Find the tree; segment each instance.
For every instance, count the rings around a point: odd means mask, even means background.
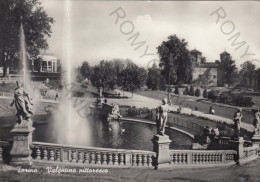
[[[117,77],[116,76],[116,72],[112,63],[107,61],[101,60],[98,66],[97,64],[94,68],[93,74],[91,77],[91,83],[97,88],[101,87],[105,90],[110,90],[114,89],[115,85],[116,85],[116,81]]]
[[[45,50],[48,48],[47,37],[50,37],[52,32],[51,26],[54,22],[54,19],[48,16],[41,5],[40,0],[10,0],[6,1],[2,0],[0,2],[0,45],[1,63],[3,67],[3,76],[6,76],[8,66],[11,70],[20,69],[18,66],[17,61],[19,64],[20,36],[20,30],[21,24],[23,24],[26,46],[26,50],[28,54],[28,58],[32,59],[36,59],[39,54],[39,50]]]
[[[200,89],[197,88],[195,92],[195,96],[200,97],[201,94]]]
[[[224,83],[228,83],[226,84],[231,85],[233,83],[234,83],[235,78],[237,73],[237,68],[235,64],[235,62],[236,61],[232,60],[231,56],[227,56],[223,58],[219,63],[219,67],[223,74]]]
[[[194,88],[192,85],[190,88],[190,92],[189,92],[191,96],[194,96],[195,93]]]
[[[149,89],[156,90],[158,89],[159,85],[160,70],[159,69],[156,65],[157,64],[153,64],[153,66],[152,67],[148,69],[148,78],[146,84]]]
[[[175,84],[174,81],[175,78],[177,83],[190,83],[192,76],[192,70],[193,68],[190,54],[187,48],[188,43],[183,39],[180,40],[176,35],[173,35],[169,36],[167,41],[163,41],[159,47],[157,47],[158,52],[160,59],[161,64],[163,67],[162,73],[163,75],[166,79],[168,84]]]
[[[203,98],[208,98],[208,94],[207,89],[204,89],[203,94]]]
[[[120,85],[122,86],[122,90],[129,91],[133,94],[136,90],[141,88],[146,83],[147,75],[147,71],[143,68],[139,68],[138,66],[131,62],[127,62],[127,65],[125,69],[121,71],[119,75]]]
[[[215,83],[213,82],[215,81],[211,80],[211,76],[212,76],[210,72],[211,70],[211,68],[209,68],[201,75],[199,75],[197,79],[193,81],[193,85],[194,84],[198,86],[206,87],[212,83]]]
[[[84,61],[80,67],[80,72],[84,79],[85,77],[85,79],[88,78],[89,79],[91,75],[91,67],[90,67],[88,62],[86,61]]]
[[[255,75],[255,68],[256,66],[252,63],[249,61],[244,62],[241,66],[241,69],[240,74],[242,78],[242,82],[244,82],[245,86],[248,87],[252,88],[254,87]]]
[[[176,86],[174,92],[175,94],[179,94],[179,90],[178,86]]]

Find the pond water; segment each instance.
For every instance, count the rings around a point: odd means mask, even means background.
[[[86,131],[90,132],[88,139],[79,136],[82,136],[77,134],[79,143],[70,143],[73,145],[79,145],[95,147],[113,148],[122,149],[146,150],[153,151],[153,144],[151,140],[156,132],[156,126],[141,123],[131,122],[122,122],[116,121],[108,122],[96,117],[95,118],[89,119],[85,121],[91,129]],[[59,143],[55,137],[55,132],[51,133],[48,131],[53,121],[45,115],[37,115],[33,117],[35,130],[33,136],[33,141],[55,143]],[[170,148],[175,149],[190,149],[192,142],[191,138],[179,132],[172,130],[166,130],[166,135],[167,133],[172,141]],[[15,121],[15,117],[0,117],[0,140],[11,140],[12,136],[10,132],[15,122],[7,122],[10,121]]]

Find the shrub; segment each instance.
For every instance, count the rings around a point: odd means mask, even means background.
[[[183,95],[189,95],[189,90],[187,86],[186,88],[183,92]]]
[[[195,92],[194,94],[194,87],[192,85],[190,88],[190,94],[188,95],[194,96]]]
[[[177,94],[179,94],[179,88],[177,87],[175,87],[174,93]]]
[[[207,89],[204,89],[203,94],[203,98],[208,98],[208,94]]]
[[[216,91],[212,90],[208,92],[208,98],[212,100],[212,101],[216,101],[218,98],[218,93]]]
[[[195,94],[195,96],[200,97],[201,94],[200,89],[196,89]]]
[[[242,95],[234,95],[230,96],[232,97],[232,102],[235,106],[244,107],[250,107],[254,105],[254,103],[252,101],[252,97],[246,97]]]

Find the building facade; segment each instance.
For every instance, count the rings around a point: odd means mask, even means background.
[[[206,81],[208,86],[222,86],[224,85],[223,80],[223,75],[219,67],[219,63],[218,61],[212,62],[206,62],[204,57],[203,57],[201,52],[195,49],[191,51],[190,52],[192,57],[193,65],[194,63],[194,68],[192,74],[192,81],[199,81],[199,79],[204,78],[205,80],[205,77],[207,81]],[[222,60],[227,58],[230,57],[230,54],[225,51],[226,52],[221,53],[220,55],[220,59]]]

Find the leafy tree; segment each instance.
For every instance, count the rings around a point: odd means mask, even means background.
[[[145,85],[147,77],[147,71],[143,68],[139,68],[138,66],[131,62],[127,62],[127,65],[125,69],[121,71],[119,75],[120,85],[122,86],[122,90],[129,91],[132,93],[132,97],[135,91]]]
[[[200,97],[201,94],[200,89],[197,88],[195,92],[195,96]]]
[[[116,82],[116,72],[112,63],[107,61],[101,60],[98,66],[97,64],[94,68],[93,74],[91,77],[91,83],[97,88],[101,87],[105,90],[110,90],[114,89]]]
[[[91,74],[91,67],[90,67],[88,62],[86,61],[84,61],[80,67],[80,72],[84,79],[85,78],[90,78]]]
[[[242,78],[242,82],[244,82],[244,85],[247,87],[253,88],[254,84],[255,76],[255,68],[256,66],[252,63],[249,61],[244,62],[241,66],[241,69],[240,74]]]
[[[146,84],[149,89],[156,90],[158,89],[159,83],[160,71],[158,67],[157,68],[156,64],[152,64],[154,65],[152,67],[148,69],[148,77],[147,82]]]
[[[213,83],[213,80],[211,80],[211,76],[212,76],[210,72],[211,70],[211,68],[209,68],[201,75],[199,75],[197,79],[193,81],[193,85],[194,84],[198,86],[201,86],[206,87],[212,83]]]
[[[190,83],[192,76],[192,63],[190,54],[187,48],[188,43],[183,39],[180,40],[176,35],[173,35],[169,36],[167,41],[163,41],[159,47],[157,47],[160,60],[161,64],[163,67],[162,73],[165,78],[166,78],[167,82],[167,83],[174,84],[183,82],[184,83]]]
[[[166,78],[165,80],[164,76],[160,75],[159,78],[159,83],[158,84],[159,90],[164,91],[166,90],[167,86],[166,87],[167,82],[166,84]]]
[[[7,68],[9,67],[13,70],[17,69],[19,59],[20,41],[19,43],[20,35],[20,28],[22,23],[23,25],[25,35],[26,49],[28,55],[31,59],[35,59],[39,54],[39,49],[45,50],[48,48],[47,37],[50,37],[52,32],[51,26],[54,22],[54,19],[48,16],[41,5],[40,0],[10,0],[6,1],[2,0],[0,2],[0,48],[1,60],[3,67],[3,76],[5,76],[7,72]]]
[[[223,74],[224,83],[228,83],[226,84],[231,85],[233,83],[234,83],[235,78],[237,74],[237,68],[235,64],[235,62],[236,61],[232,60],[231,56],[227,56],[223,58],[219,63],[219,67],[221,70]]]

